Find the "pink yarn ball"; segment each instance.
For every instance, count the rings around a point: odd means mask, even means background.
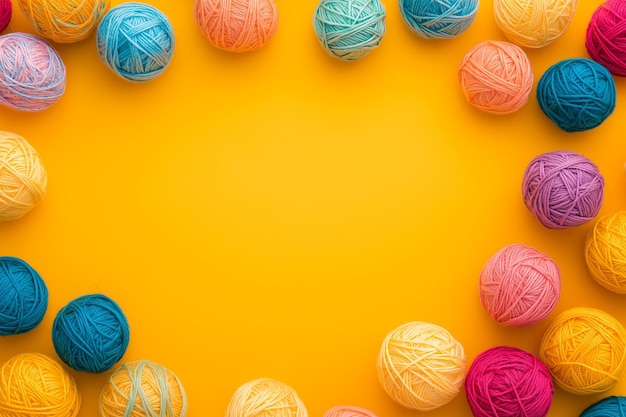
[[[539,359],[530,353],[515,347],[499,346],[487,350],[477,356],[471,366],[466,377],[465,384],[466,397],[474,417],[512,417],[516,416],[535,417],[542,417],[546,416],[551,406],[554,392],[554,387],[549,370]]]
[[[4,31],[8,25],[11,19],[12,15],[12,4],[11,0],[0,0],[0,32]]]
[[[328,410],[324,415],[324,417],[377,417],[377,415],[371,411],[360,407],[352,406],[337,406]]]
[[[622,0],[607,0],[596,9],[592,16],[587,28],[585,45],[589,54],[592,59],[603,65],[613,74],[619,76],[626,76],[626,1]]]

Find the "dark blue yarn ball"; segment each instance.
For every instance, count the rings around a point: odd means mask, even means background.
[[[626,397],[622,396],[609,396],[593,404],[583,411],[580,417],[622,417],[626,415]]]
[[[455,37],[465,32],[472,25],[476,18],[479,4],[479,0],[441,0],[437,1],[427,0],[400,0],[399,5],[403,20],[409,29],[415,34],[424,38],[431,39],[443,39]]]

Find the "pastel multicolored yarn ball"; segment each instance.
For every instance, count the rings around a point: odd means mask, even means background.
[[[386,13],[384,5],[378,0],[321,0],[315,11],[313,23],[317,38],[324,49],[332,56],[345,61],[355,61],[363,58],[379,47],[386,31],[385,21]]]
[[[37,271],[23,260],[15,257],[4,256],[0,258],[0,295],[0,336],[20,334],[33,330],[44,318],[48,305],[48,290],[46,284]]]
[[[585,244],[585,260],[592,277],[595,281],[605,288],[619,294],[626,294],[626,211],[619,211],[601,217],[593,226],[587,236]]]
[[[560,270],[554,261],[547,255],[530,246],[519,244],[511,244],[501,249],[486,262],[480,274],[479,281],[479,292],[481,301],[488,314],[497,322],[505,326],[522,327],[535,325],[547,317],[554,309],[560,297],[561,283],[561,277]]]
[[[74,417],[78,414],[81,403],[81,397],[74,379],[59,363],[47,356],[39,353],[22,353],[11,358],[0,367],[0,416],[5,417]]]
[[[470,367],[465,382],[465,390],[468,403],[474,417],[514,416],[537,417],[546,417],[553,401],[554,387],[549,370],[539,359],[532,354],[516,347],[502,346],[497,346],[483,352],[477,356]]]
[[[269,378],[259,378],[245,383],[236,389],[228,405],[225,416],[228,417],[307,417],[309,413],[295,390],[290,386],[282,382]]]
[[[429,39],[445,39],[455,37],[465,32],[474,23],[477,13],[479,4],[479,0],[444,0],[440,1],[422,0],[399,0],[402,17],[408,28],[415,34],[421,37]]]
[[[610,396],[600,400],[586,408],[580,415],[580,417],[623,417],[626,413],[626,396]]]
[[[544,333],[539,350],[539,356],[543,363],[547,366],[557,385],[569,393],[580,395],[600,394],[612,389],[623,376],[626,362],[626,332],[619,321],[604,311],[592,308],[582,307],[576,307],[565,311],[557,316]]]
[[[534,48],[540,48],[548,45],[563,35],[569,26],[574,16],[577,5],[577,0],[494,0],[494,13],[496,24],[509,41],[523,47]]]
[[[0,221],[8,221],[20,219],[34,208],[45,196],[48,179],[47,172],[38,153],[25,138],[12,132],[0,131]]]
[[[0,32],[4,31],[8,26],[11,20],[12,16],[12,0],[0,0]]]
[[[324,415],[324,417],[377,417],[377,415],[371,411],[367,409],[361,407],[351,406],[335,406],[327,411]]]
[[[472,48],[465,56],[458,69],[457,78],[466,99],[471,104],[481,110],[496,115],[506,115],[517,111],[523,107],[527,102],[533,86],[534,78],[530,62],[525,52],[519,47],[509,42],[495,41],[484,41]]]
[[[121,308],[114,300],[103,294],[89,294],[74,299],[65,305],[58,313],[53,323],[52,332],[52,340],[55,351],[64,362],[75,370],[94,373],[104,372],[110,369],[123,357],[129,344],[130,334],[128,322]]]
[[[134,82],[144,82],[152,80],[162,74],[169,65],[172,59],[175,47],[175,39],[173,29],[166,15],[156,8],[147,4],[136,2],[126,2],[109,10],[99,24],[96,37],[99,56],[111,71],[123,79]]]
[[[123,364],[114,370],[100,393],[99,406],[100,417],[184,417],[187,412],[187,398],[182,383],[173,372],[159,364],[148,360],[141,360]]]
[[[65,92],[66,80],[66,68],[61,58],[53,47],[41,38],[30,34],[15,32],[0,36],[0,104],[13,109],[28,111],[38,111],[46,109],[56,103]]]
[[[257,50],[266,45],[273,37],[277,31],[279,17],[277,7],[274,0],[194,0],[194,14],[196,23],[201,32],[214,47],[231,52],[249,52]]]
[[[433,324],[417,321],[403,324],[389,333],[384,340],[377,361],[377,375],[384,391],[397,403],[407,408],[422,411],[429,411],[447,404],[457,396],[462,386],[465,375],[466,364],[463,346],[444,328]]]
[[[551,229],[564,229],[582,225],[594,219],[598,214],[603,202],[604,190],[604,179],[596,165],[588,158],[575,152],[564,150],[557,150],[538,155],[530,161],[525,171],[522,183],[522,194],[525,205],[544,227]]]
[[[587,27],[585,44],[590,57],[604,66],[613,74],[617,76],[626,76],[626,3],[622,0],[607,0],[598,7],[593,14]]]
[[[100,20],[109,8],[109,0],[17,0],[23,13],[31,22],[38,35],[58,43],[72,43],[86,39],[92,34]]]

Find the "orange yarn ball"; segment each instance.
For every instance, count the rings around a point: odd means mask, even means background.
[[[620,211],[603,217],[598,220],[590,231],[587,237],[585,247],[585,259],[589,270],[594,280],[608,290],[621,294],[626,294],[626,211]]]

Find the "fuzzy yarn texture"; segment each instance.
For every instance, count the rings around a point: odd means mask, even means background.
[[[626,76],[626,3],[622,0],[608,0],[599,5],[593,14],[587,27],[585,43],[588,52],[591,58],[604,66],[613,74],[617,76]]]
[[[436,1],[426,0],[399,0],[399,6],[404,22],[413,33],[424,38],[431,39],[444,39],[456,37],[465,32],[474,23],[477,13],[479,4],[479,0],[440,0]]]
[[[604,288],[619,294],[626,294],[626,211],[619,211],[604,216],[595,222],[586,239],[585,246],[585,260],[592,278]]]
[[[324,417],[377,417],[377,415],[371,411],[367,409],[359,407],[353,406],[337,406],[328,410],[324,415]]]
[[[626,358],[626,332],[620,322],[609,314],[601,310],[585,307],[577,307],[565,311],[558,315],[544,333],[539,350],[539,356],[543,363],[547,366],[557,385],[569,393],[580,395],[600,394],[612,389],[623,376]]]
[[[551,229],[563,229],[582,225],[594,219],[602,206],[604,193],[604,179],[596,165],[584,155],[562,149],[541,154],[532,159],[525,170],[522,183],[522,192],[525,205],[544,227]]]
[[[464,56],[457,73],[457,78],[466,99],[472,105],[483,111],[498,115],[510,114],[519,110],[527,103],[533,84],[534,78],[530,62],[525,52],[519,47],[509,42],[497,41],[484,41],[474,47]]]
[[[617,396],[613,395],[600,400],[586,408],[580,415],[580,417],[622,417],[626,416],[626,396]]]
[[[379,47],[386,31],[385,21],[386,13],[384,5],[378,0],[321,0],[316,9],[314,15],[313,25],[317,38],[324,49],[332,56],[345,61],[355,61],[363,58]]]
[[[282,382],[269,378],[259,378],[250,381],[238,387],[231,398],[226,411],[226,417],[308,417],[308,411],[296,392],[292,387]]]
[[[8,26],[11,20],[12,16],[12,0],[0,0],[0,32],[4,31]]]

